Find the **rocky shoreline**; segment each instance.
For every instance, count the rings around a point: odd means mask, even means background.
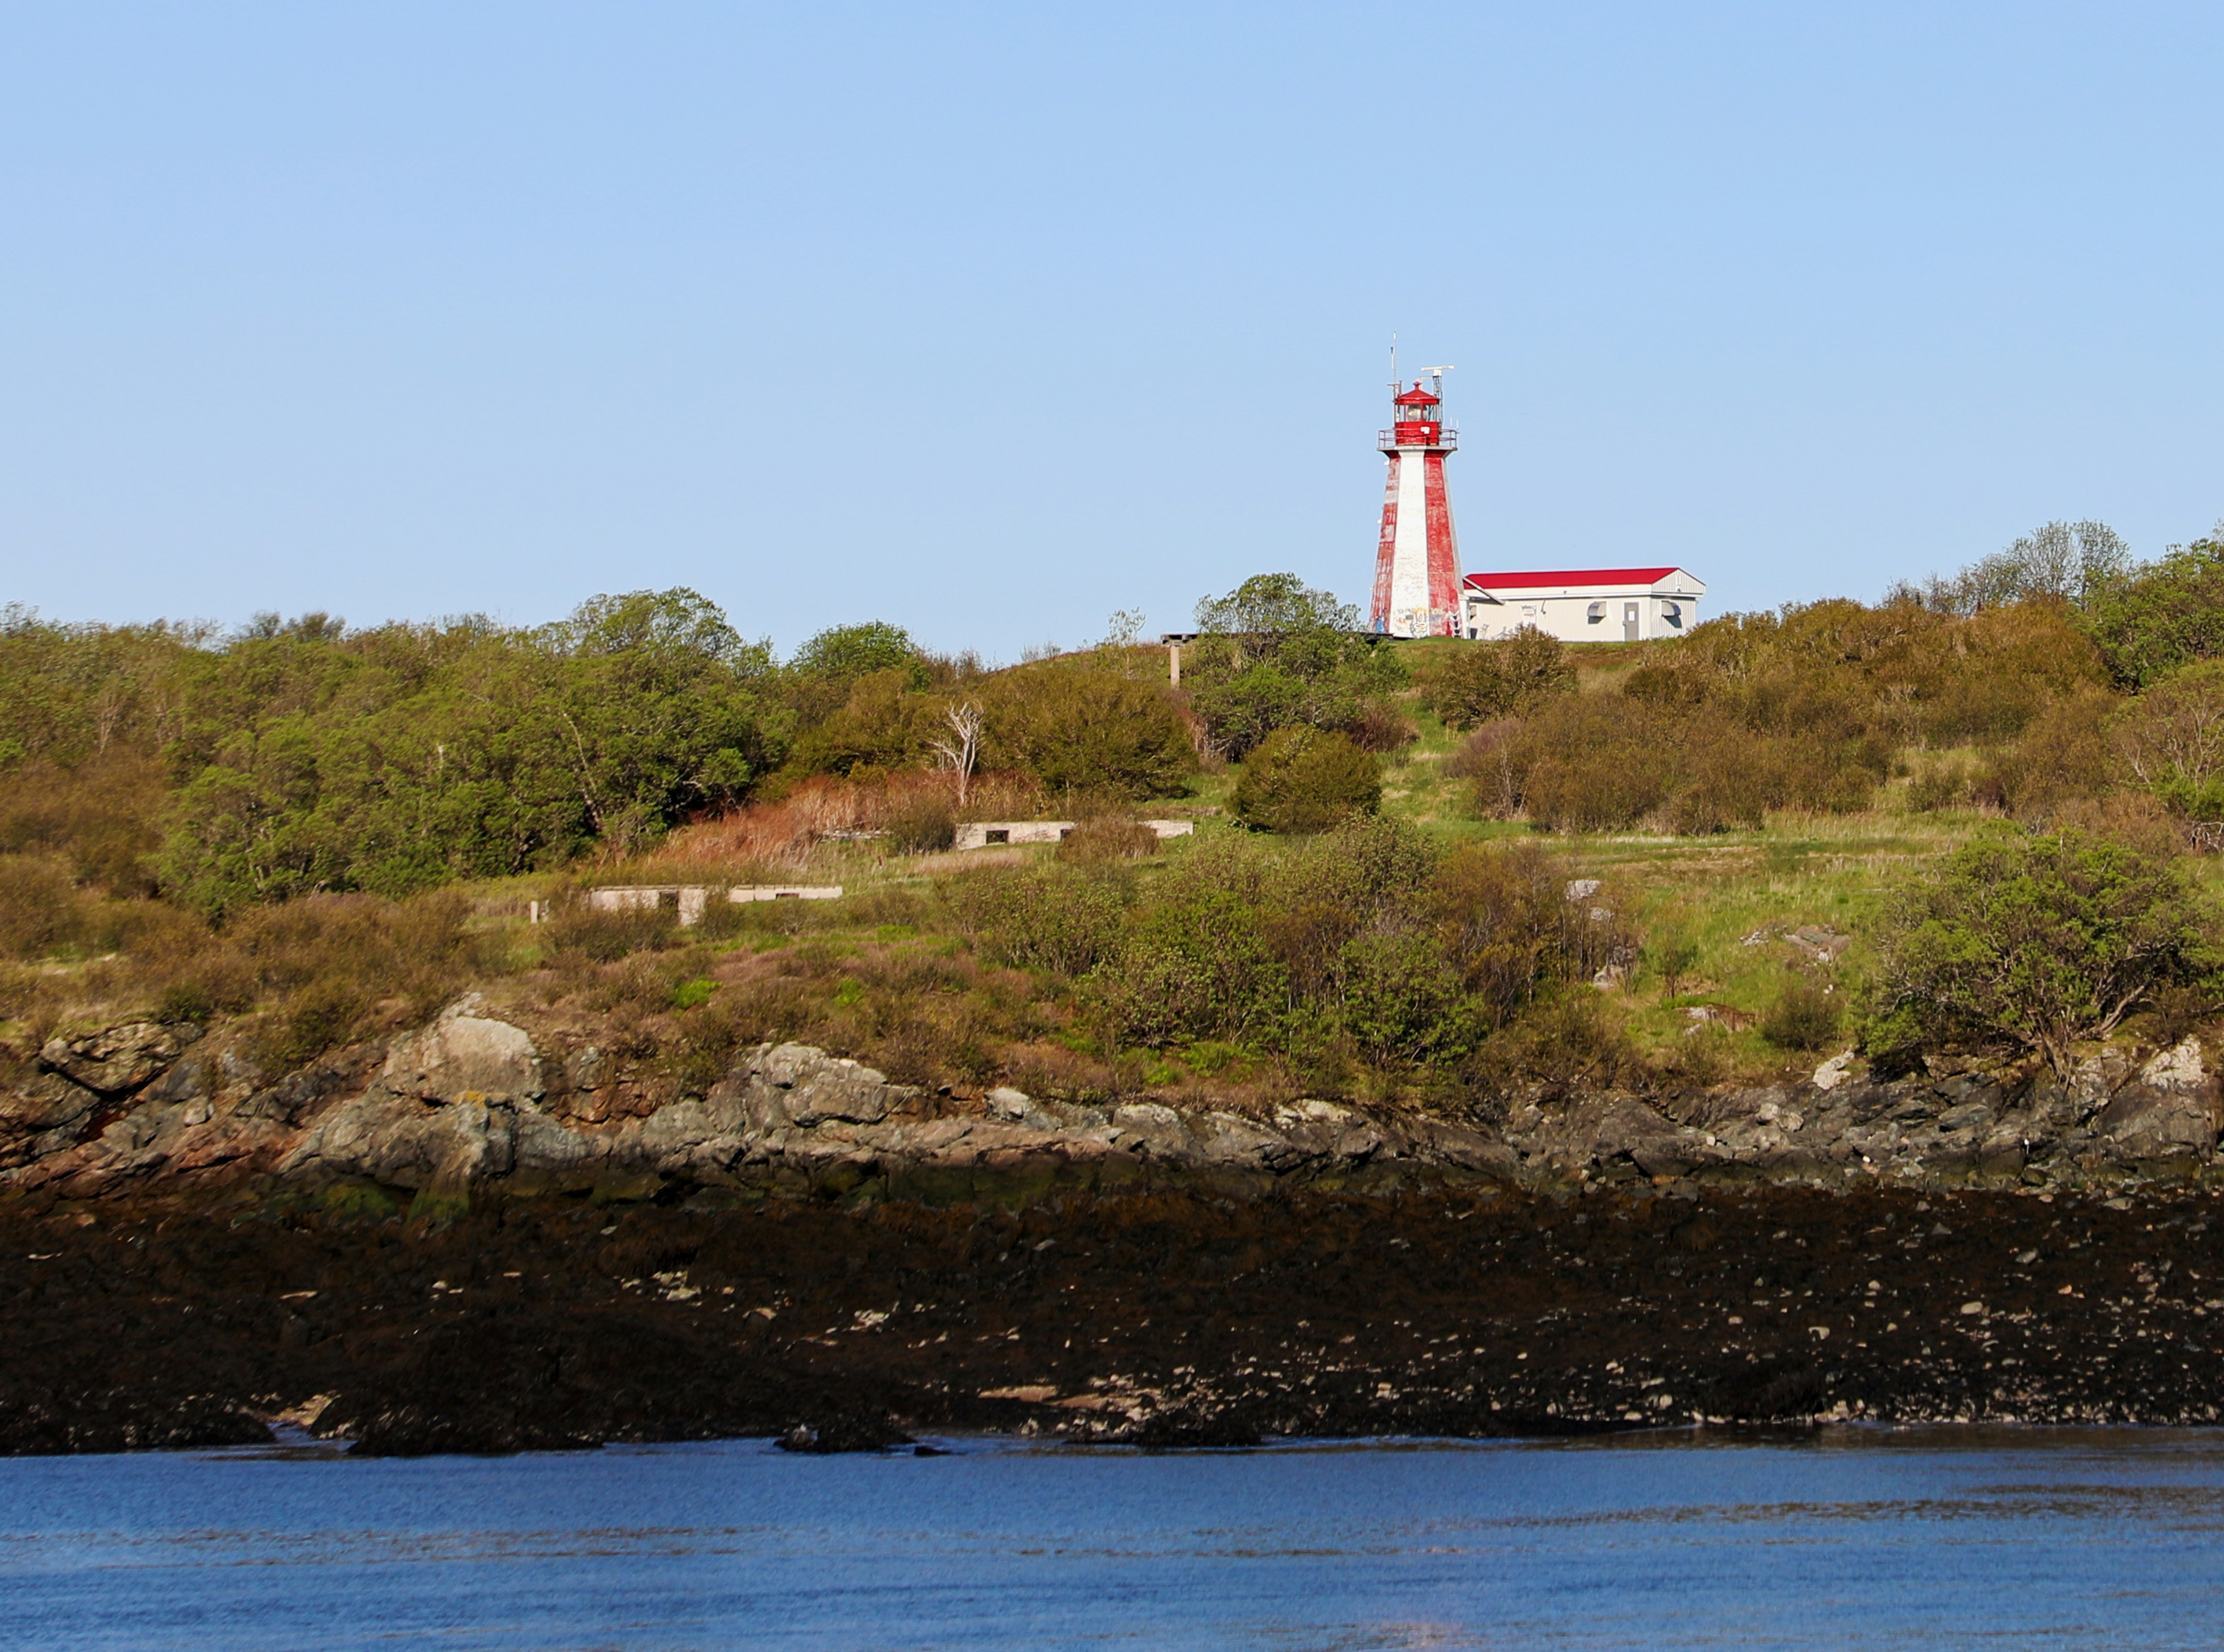
[[[40,1072],[0,1101],[0,1297],[12,1310],[0,1364],[0,1451],[102,1450],[259,1440],[288,1422],[376,1453],[513,1449],[736,1434],[789,1434],[803,1448],[875,1447],[934,1429],[996,1428],[1103,1444],[1234,1444],[1278,1434],[1500,1434],[1825,1420],[2214,1422],[2224,1402],[2224,1236],[2217,1233],[2216,1087],[2197,1043],[2094,1058],[2068,1083],[1965,1061],[1886,1081],[1835,1060],[1803,1082],[1662,1102],[1639,1096],[1516,1097],[1500,1128],[1298,1100],[1258,1117],[1142,1100],[1104,1108],[993,1091],[977,1098],[921,1092],[802,1045],[756,1047],[701,1096],[618,1107],[615,1065],[590,1046],[560,1050],[468,998],[423,1029],[271,1080],[188,1027],[136,1023],[47,1047]]]
[[[210,1186],[254,1175],[319,1188],[351,1180],[430,1205],[464,1205],[474,1191],[636,1197],[683,1187],[946,1203],[1161,1185],[1380,1193],[1482,1183],[1547,1188],[1629,1181],[1790,1181],[1833,1187],[2082,1186],[2128,1180],[2199,1180],[2215,1164],[2220,1087],[2194,1037],[2160,1051],[2096,1053],[2064,1084],[2043,1071],[1955,1057],[1886,1081],[1835,1056],[1803,1081],[1664,1098],[1617,1093],[1513,1097],[1497,1127],[1301,1098],[1258,1114],[1178,1107],[1153,1098],[1103,1106],[1030,1097],[1009,1087],[964,1098],[890,1083],[877,1071],[805,1045],[763,1045],[745,1051],[705,1093],[614,1110],[618,1065],[591,1045],[550,1053],[472,996],[420,1030],[267,1082],[233,1051],[201,1054],[197,1028],[139,1022],[46,1047],[38,1075],[0,1099],[0,1187],[91,1199],[181,1183]]]

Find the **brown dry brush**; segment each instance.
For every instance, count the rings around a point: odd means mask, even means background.
[[[635,864],[644,881],[678,880],[723,872],[773,870],[792,874],[808,864],[812,848],[829,842],[866,841],[890,835],[900,851],[949,846],[933,843],[931,822],[938,814],[952,827],[959,820],[1040,819],[1049,801],[1041,785],[1024,775],[1005,772],[972,776],[966,807],[957,809],[955,776],[941,771],[895,769],[862,774],[853,778],[810,777],[797,783],[777,801],[757,803],[680,828],[658,850]]]
[[[1874,609],[1833,601],[1717,620],[1653,651],[1614,688],[1578,693],[1545,679],[1526,696],[1472,696],[1471,717],[1513,712],[1479,724],[1455,757],[1450,772],[1473,781],[1475,807],[1488,816],[1522,814],[1545,829],[1592,832],[1646,827],[1686,834],[1760,826],[1774,809],[1843,813],[1868,808],[1907,748],[1978,743],[2001,754],[1981,770],[1930,765],[1910,784],[1911,807],[1990,806],[2020,813],[2107,789],[2114,707],[2097,654],[2059,604],[2033,604],[1958,617],[1905,606]]]
[[[218,928],[186,908],[155,900],[106,901],[49,878],[41,889],[51,900],[68,899],[79,960],[56,959],[52,930],[25,946],[22,928],[24,857],[0,857],[0,906],[10,910],[17,957],[33,952],[45,961],[7,974],[0,1013],[16,1029],[7,1042],[19,1061],[28,1058],[48,1036],[73,1022],[144,1016],[166,1021],[245,1020],[249,1046],[261,1064],[273,1072],[296,1067],[343,1043],[420,1022],[472,982],[509,968],[505,937],[474,926],[471,902],[458,892],[440,891],[394,902],[367,896],[311,896],[278,907],[250,908]]]
[[[602,968],[577,993],[576,1002],[603,1017],[634,1057],[651,1062],[677,1094],[700,1094],[726,1073],[738,1053],[758,1044],[791,1041],[817,1045],[864,1059],[898,1082],[932,1088],[976,1088],[1026,1068],[1021,1049],[1050,1036],[1064,1024],[1056,986],[1021,972],[998,969],[967,954],[900,943],[836,949],[806,943],[749,959],[743,967],[686,950]],[[712,989],[698,998],[680,990],[698,979]]]

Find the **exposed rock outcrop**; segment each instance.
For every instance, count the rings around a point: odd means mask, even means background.
[[[1822,1062],[1809,1080],[1665,1100],[1627,1093],[1518,1098],[1496,1127],[1307,1098],[1255,1116],[1138,1098],[1107,1107],[1035,1098],[1007,1086],[974,1101],[894,1083],[862,1064],[793,1042],[747,1048],[708,1092],[613,1117],[594,1099],[610,1064],[594,1048],[547,1052],[472,994],[419,1030],[267,1082],[237,1054],[186,1055],[199,1029],[138,1022],[47,1045],[40,1072],[0,1098],[0,1177],[85,1197],[164,1174],[267,1172],[316,1184],[357,1179],[433,1199],[467,1199],[472,1190],[625,1192],[676,1183],[781,1193],[909,1197],[936,1202],[1178,1180],[1253,1190],[1283,1184],[1365,1192],[1480,1180],[1552,1186],[1603,1180],[1756,1180],[1908,1186],[2195,1174],[2215,1159],[2219,1085],[2191,1037],[2137,1064],[2113,1052],[2092,1058],[2063,1083],[2043,1073],[1943,1058],[1923,1075],[1879,1082],[1848,1054]]]
[[[75,1083],[104,1096],[123,1096],[137,1090],[171,1067],[186,1046],[199,1036],[199,1028],[136,1021],[110,1028],[86,1036],[66,1040],[58,1037],[48,1041],[41,1052],[41,1065]]]

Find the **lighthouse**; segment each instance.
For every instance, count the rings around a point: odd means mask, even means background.
[[[1378,446],[1387,457],[1388,468],[1370,613],[1370,628],[1379,633],[1406,637],[1459,635],[1460,569],[1444,472],[1444,457],[1456,448],[1456,433],[1441,422],[1442,370],[1431,370],[1431,388],[1424,389],[1420,380],[1393,398],[1393,425],[1380,434]]]

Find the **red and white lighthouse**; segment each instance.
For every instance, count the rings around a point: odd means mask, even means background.
[[[1444,472],[1444,457],[1457,446],[1456,432],[1445,427],[1441,420],[1441,371],[1437,371],[1428,390],[1418,381],[1393,400],[1393,427],[1380,434],[1378,446],[1387,455],[1388,470],[1370,613],[1372,630],[1404,637],[1459,635],[1460,568]]]

